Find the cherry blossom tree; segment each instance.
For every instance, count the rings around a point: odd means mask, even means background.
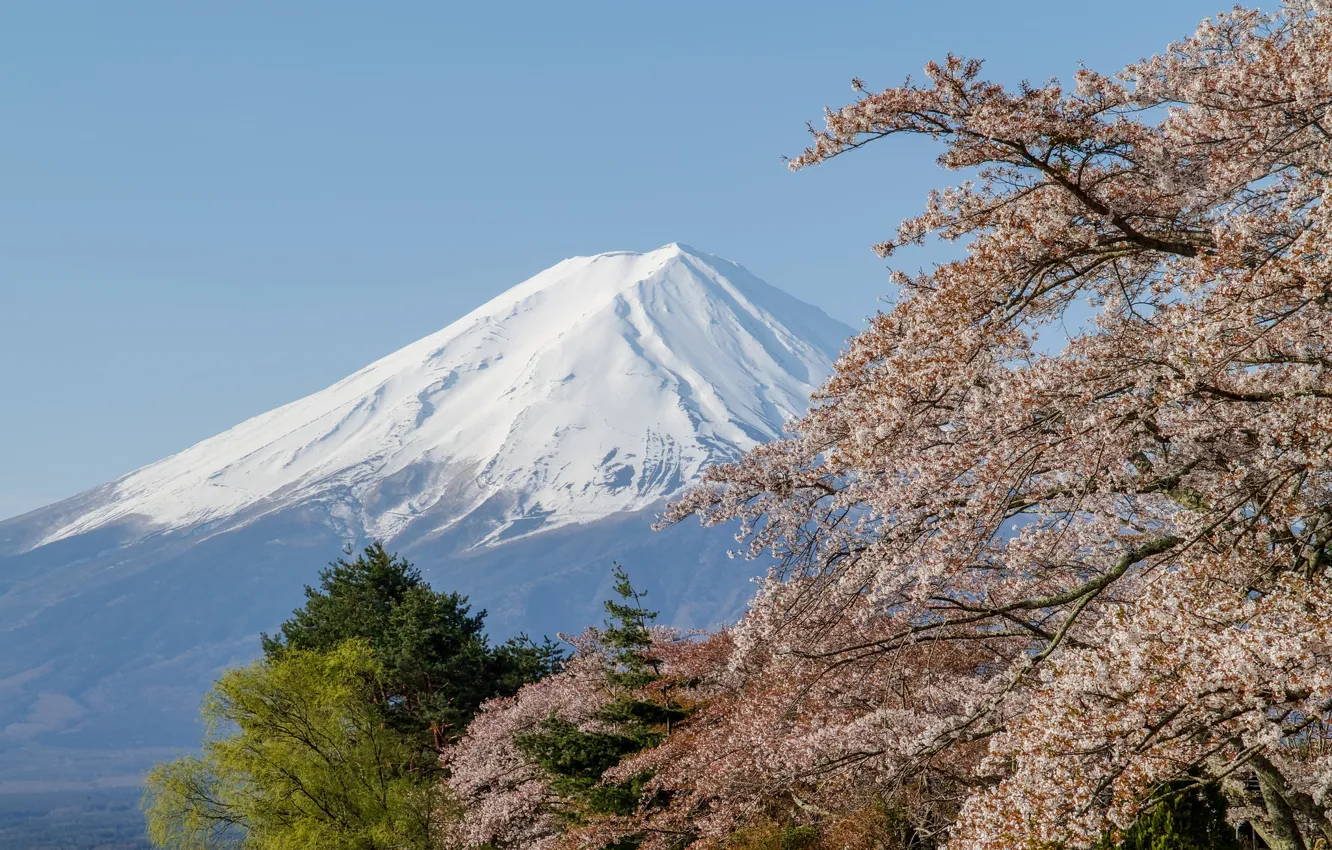
[[[1195,34],[1113,76],[1081,69],[1071,92],[1054,82],[1008,90],[983,78],[979,62],[950,56],[916,81],[875,93],[855,80],[856,101],[832,112],[791,167],[805,169],[900,133],[929,136],[943,147],[938,163],[971,179],[931,194],[923,211],[876,248],[883,257],[934,238],[964,243],[965,257],[913,274],[894,272],[899,299],[853,339],[810,412],[784,438],[710,471],[704,484],[671,508],[665,520],[741,521],[749,553],[774,553],[781,561],[735,634],[726,732],[744,747],[688,746],[685,731],[655,754],[659,780],[688,788],[703,832],[722,832],[766,795],[783,794],[816,809],[855,783],[900,788],[921,777],[945,777],[956,816],[941,832],[950,847],[1087,846],[1128,826],[1145,807],[1188,782],[1221,781],[1240,818],[1274,850],[1303,850],[1332,837],[1332,752],[1325,743],[1332,701],[1332,120],[1332,5],[1291,0],[1272,14],[1238,8],[1203,22]],[[1078,328],[1056,354],[1036,343],[1065,325]]]
[[[626,761],[607,773],[610,779],[650,774],[648,790],[668,799],[670,805],[640,811],[640,823],[650,828],[647,847],[679,847],[684,836],[710,847],[728,843],[747,827],[766,822],[785,827],[816,826],[832,840],[823,847],[881,846],[887,824],[866,823],[889,815],[903,834],[897,846],[934,847],[956,815],[959,799],[985,747],[972,741],[917,758],[910,774],[895,770],[902,755],[910,753],[921,731],[958,712],[970,697],[956,686],[996,656],[991,648],[939,643],[903,647],[887,664],[830,665],[791,653],[756,650],[738,654],[730,632],[722,632],[693,654],[690,678],[699,709],[659,745]],[[864,626],[839,624],[839,642],[860,644],[887,637],[904,624],[888,619]],[[850,844],[840,844],[835,835],[857,825],[869,829],[872,841],[858,834]],[[741,635],[757,626],[745,623]]]

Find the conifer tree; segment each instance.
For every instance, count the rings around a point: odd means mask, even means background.
[[[611,698],[595,717],[602,728],[588,731],[573,723],[550,716],[536,731],[514,737],[517,748],[550,777],[550,787],[561,799],[559,815],[570,825],[585,823],[590,818],[602,815],[633,815],[644,803],[644,785],[650,776],[645,773],[621,782],[604,782],[604,774],[627,757],[659,744],[672,724],[688,716],[686,710],[662,694],[644,691],[660,678],[660,661],[654,657],[651,627],[658,614],[643,607],[644,592],[635,589],[622,565],[614,564],[615,592],[618,598],[604,602],[608,618],[603,629],[595,633],[605,657],[605,686]],[[637,840],[631,837],[612,846],[623,848],[636,846]]]
[[[659,616],[659,612],[646,610],[641,603],[647,592],[634,589],[626,570],[616,562],[613,568],[614,590],[620,601],[612,599],[604,601],[604,607],[609,617],[601,634],[601,642],[608,651],[614,667],[608,678],[611,683],[626,688],[642,687],[657,678],[659,671],[658,663],[650,654],[652,642],[649,626]]]
[[[389,552],[377,541],[351,561],[348,552],[321,571],[319,588],[305,588],[306,603],[282,625],[278,636],[262,636],[265,655],[272,661],[291,649],[327,652],[349,639],[366,640],[384,668],[387,696],[382,707],[390,723],[405,732],[419,736],[423,747],[431,751],[459,734],[483,699],[512,694],[525,683],[537,680],[557,668],[562,654],[550,640],[538,645],[524,635],[493,648],[483,632],[485,610],[472,613],[467,598],[455,592],[436,592],[407,560]],[[426,756],[422,764],[434,764],[433,757]]]

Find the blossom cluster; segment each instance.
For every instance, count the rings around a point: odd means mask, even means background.
[[[1272,847],[1303,847],[1301,831],[1330,837],[1326,758],[1316,746],[1330,707],[1332,493],[1332,13],[1295,1],[1274,14],[1241,9],[1205,21],[1194,35],[1112,77],[1084,69],[1071,93],[1055,83],[1010,91],[981,77],[981,63],[954,57],[928,67],[925,81],[870,93],[835,111],[792,167],[807,168],[897,133],[927,135],[943,144],[942,167],[974,171],[976,180],[931,194],[925,210],[877,248],[885,256],[932,237],[965,242],[966,257],[914,275],[896,273],[901,296],[850,343],[816,405],[786,438],[708,472],[708,481],[671,508],[668,522],[696,514],[712,524],[739,519],[751,553],[781,560],[734,639],[738,653],[763,670],[817,662],[848,685],[840,700],[858,708],[797,759],[802,770],[826,778],[846,753],[891,752],[899,781],[950,750],[986,751],[967,762],[948,841],[959,847],[1087,846],[1131,821],[1170,782],[1185,777],[1263,780],[1248,822]],[[876,687],[883,670],[913,669],[914,704],[933,719],[893,713]],[[910,660],[926,646],[968,647],[971,667],[947,676],[933,663],[916,673]],[[1044,353],[1036,338],[1060,327],[1085,303],[1094,315],[1057,353]],[[768,722],[765,733],[796,740],[803,734]]]

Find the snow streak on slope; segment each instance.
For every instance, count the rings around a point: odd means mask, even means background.
[[[349,532],[391,540],[415,525],[415,533],[437,534],[465,520],[480,522],[474,545],[483,546],[538,531],[644,508],[679,492],[703,467],[779,434],[786,420],[803,412],[810,392],[822,382],[849,329],[769,286],[726,260],[673,243],[650,253],[621,252],[569,259],[529,279],[442,330],[382,359],[327,389],[263,415],[116,481],[34,543],[40,545],[131,519],[141,524],[143,534],[200,527],[228,528],[294,505],[317,505]]]

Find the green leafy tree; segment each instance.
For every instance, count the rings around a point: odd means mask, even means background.
[[[234,845],[253,850],[393,850],[429,847],[430,813],[437,803],[434,783],[422,783],[412,767],[420,752],[413,741],[385,725],[376,703],[384,694],[384,669],[366,642],[351,639],[326,652],[289,650],[277,658],[226,671],[205,699],[203,713],[208,728],[202,754],[157,765],[147,777],[145,803],[149,837],[156,846],[190,850]]]

